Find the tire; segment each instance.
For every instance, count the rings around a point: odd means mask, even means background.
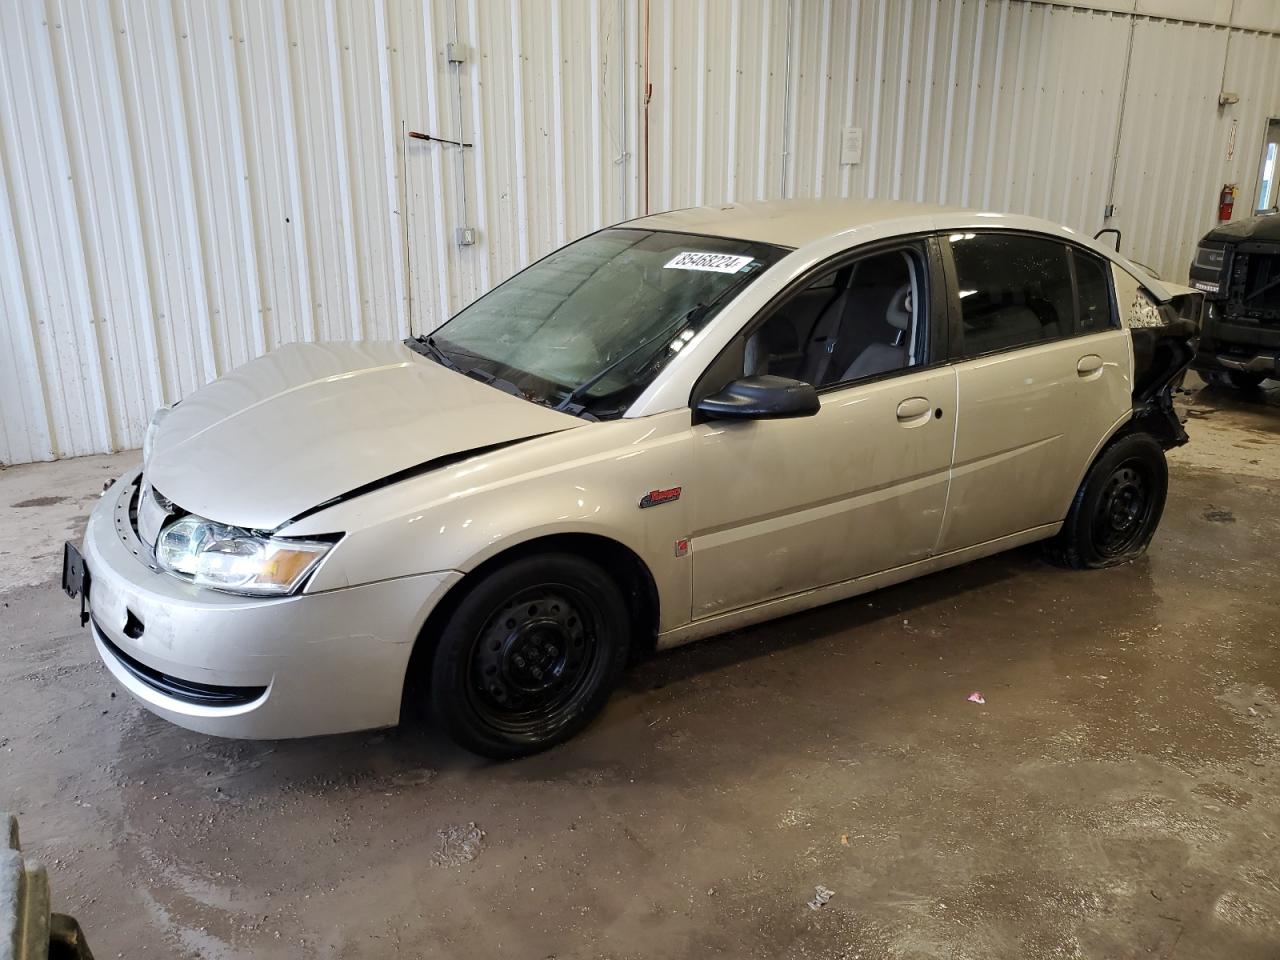
[[[632,629],[626,599],[616,582],[597,565],[573,554],[546,553],[521,557],[488,573],[470,589],[448,617],[435,648],[428,690],[435,722],[458,744],[479,755],[495,759],[509,759],[534,754],[570,739],[587,725],[604,707],[626,664]]]
[[[1264,374],[1241,370],[1221,370],[1201,375],[1209,382],[1207,383],[1229,387],[1238,390],[1251,390],[1260,386],[1266,378]]]
[[[1047,546],[1048,559],[1060,565],[1076,569],[1098,569],[1129,562],[1145,552],[1159,523],[1167,496],[1168,474],[1163,449],[1149,434],[1134,433],[1117,438],[1103,449],[1089,469],[1073,501],[1062,530]]]

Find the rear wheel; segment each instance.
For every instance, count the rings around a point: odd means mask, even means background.
[[[542,554],[520,558],[485,575],[458,604],[443,629],[434,656],[430,686],[431,707],[436,720],[456,742],[474,752],[497,760],[537,753],[570,738],[588,724],[603,707],[626,662],[631,630],[625,598],[612,578],[590,561],[570,554]]]
[[[1091,466],[1075,497],[1061,532],[1048,545],[1049,558],[1062,565],[1080,569],[1102,568],[1130,561],[1141,555],[1149,544],[1161,517],[1167,492],[1167,467],[1162,447],[1148,434],[1129,434],[1110,443]]]

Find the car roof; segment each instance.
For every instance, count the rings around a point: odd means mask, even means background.
[[[834,198],[830,199],[797,199],[739,202],[679,209],[651,215],[628,222],[624,226],[698,234],[769,243],[797,248],[812,242],[859,227],[945,213],[963,213],[962,208],[891,200]]]
[[[797,249],[846,234],[862,235],[867,241],[925,230],[990,229],[1025,230],[1056,236],[1091,249],[1127,270],[1162,303],[1178,292],[1131,263],[1113,249],[1067,227],[1037,217],[907,201],[873,199],[817,198],[739,202],[686,208],[649,215],[617,226],[669,231],[768,243]]]

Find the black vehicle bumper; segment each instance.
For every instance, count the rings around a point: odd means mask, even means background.
[[[1203,373],[1212,373],[1232,370],[1258,374],[1265,377],[1280,378],[1280,351],[1262,351],[1250,353],[1234,346],[1221,352],[1212,348],[1208,349],[1202,344],[1191,365],[1193,370]]]
[[[1249,359],[1242,359],[1237,356],[1220,354],[1212,357],[1202,358],[1199,354],[1193,366],[1196,370],[1212,371],[1217,370],[1237,370],[1272,377],[1280,377],[1280,356],[1259,354]]]
[[[1192,368],[1200,372],[1211,372],[1234,370],[1256,373],[1272,377],[1280,376],[1280,327],[1240,323],[1219,320],[1208,322],[1202,332]]]

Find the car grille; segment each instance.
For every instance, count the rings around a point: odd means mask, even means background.
[[[1229,302],[1225,310],[1232,322],[1269,327],[1280,326],[1280,255],[1252,250],[1235,256],[1231,270],[1231,282]]]
[[[194,705],[230,707],[248,704],[260,698],[268,689],[264,686],[224,686],[204,684],[175,677],[149,667],[126,654],[105,636],[98,624],[93,623],[95,637],[125,670],[136,679],[148,687],[170,698]]]

